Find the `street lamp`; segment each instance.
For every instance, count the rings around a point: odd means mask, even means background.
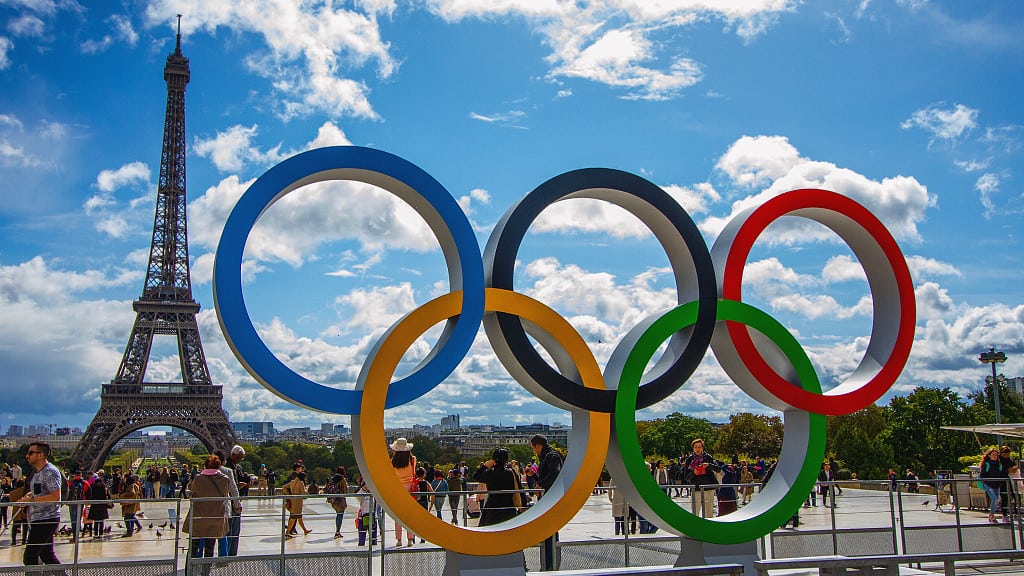
[[[1005,352],[996,352],[994,347],[990,347],[989,351],[981,353],[978,360],[984,364],[991,364],[992,370],[992,375],[986,378],[986,383],[990,383],[993,388],[994,405],[996,416],[996,425],[1001,424],[999,385],[1005,381],[1005,377],[1001,374],[997,375],[997,364],[1004,363],[1007,358]],[[1002,436],[997,434],[997,444],[1002,445]]]

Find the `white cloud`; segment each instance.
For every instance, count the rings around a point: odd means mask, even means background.
[[[906,258],[912,277],[916,281],[931,277],[942,276],[947,276],[962,277],[962,274],[954,265],[929,258],[914,255]]]
[[[699,225],[707,233],[716,234],[739,212],[762,204],[767,200],[787,191],[805,188],[825,189],[847,196],[863,205],[880,219],[895,237],[917,241],[921,238],[916,225],[924,219],[925,211],[934,205],[936,200],[921,183],[912,177],[900,176],[885,178],[880,181],[872,180],[852,170],[827,162],[815,161],[802,157],[786,138],[778,136],[744,136],[735,142],[718,162],[717,166],[734,184],[768,186],[760,192],[735,201],[729,216],[709,218]],[[764,236],[768,242],[792,244],[813,241],[835,241],[836,236],[821,226],[802,219],[779,220]]]
[[[45,28],[44,22],[34,15],[26,13],[12,19],[8,24],[8,28],[14,36],[31,37],[38,37],[42,36]]]
[[[822,277],[826,282],[833,283],[852,281],[861,281],[866,280],[866,276],[862,267],[858,262],[854,261],[852,257],[846,254],[831,257],[822,270]]]
[[[14,43],[8,38],[0,35],[0,70],[3,70],[9,67],[11,63],[9,52],[14,48]]]
[[[213,3],[202,0],[152,0],[146,8],[146,20],[149,26],[167,25],[178,12],[189,15],[182,25],[189,28],[185,33],[201,30],[214,34],[221,27],[238,32],[259,34],[267,44],[267,52],[250,55],[246,63],[253,72],[270,80],[279,101],[278,113],[285,119],[321,112],[333,117],[350,116],[369,118],[378,118],[367,98],[369,90],[365,82],[343,76],[345,70],[357,70],[372,62],[376,64],[376,75],[382,78],[389,78],[399,64],[389,54],[390,45],[381,38],[377,13],[390,14],[394,4],[383,1],[367,1],[356,4],[365,13],[328,3],[315,5],[264,0],[241,3]]]
[[[721,200],[721,196],[710,183],[704,182],[690,187],[686,187],[675,185],[665,185],[661,187],[671,196],[691,215],[706,212],[708,209],[708,201],[715,202]]]
[[[987,160],[981,161],[972,160],[968,161],[954,161],[955,165],[964,172],[969,173],[986,169],[989,165],[990,161],[986,159]]]
[[[213,138],[205,139],[197,137],[192,148],[198,156],[210,159],[216,168],[222,172],[239,171],[251,164],[262,167],[271,165],[299,152],[295,150],[282,151],[279,144],[265,151],[254,145],[251,141],[259,134],[258,125],[253,124],[250,128],[239,125],[230,126],[226,131],[218,131]],[[305,150],[327,146],[352,145],[343,131],[332,122],[326,121],[318,130],[317,136],[302,149]]]
[[[601,200],[586,198],[573,198],[554,203],[541,212],[532,225],[532,230],[539,232],[556,232],[565,233],[575,231],[595,233],[606,233],[618,238],[645,238],[651,235],[650,229],[632,214],[612,203]]]
[[[782,177],[803,160],[796,148],[789,143],[788,138],[781,136],[743,136],[731,145],[727,151],[718,161],[715,167],[728,175],[734,183],[746,186],[756,186]]]
[[[97,177],[96,184],[97,188],[103,192],[112,192],[122,187],[139,183],[148,183],[150,176],[150,170],[147,164],[140,161],[136,161],[124,165],[115,170],[106,169],[101,171]]]
[[[474,112],[470,112],[469,116],[471,119],[481,121],[487,123],[495,123],[513,126],[518,126],[518,122],[522,119],[526,117],[526,113],[520,110],[510,110],[506,112],[489,115],[485,115]]]
[[[944,108],[942,104],[933,104],[925,108],[915,111],[910,118],[901,123],[902,129],[919,128],[923,129],[931,134],[933,143],[936,139],[948,141],[955,141],[976,127],[979,111],[968,107],[962,104],[957,104],[952,108]]]
[[[997,211],[997,206],[992,197],[1000,191],[1001,179],[1000,174],[990,173],[985,173],[976,180],[975,189],[980,193],[980,200],[985,210],[984,215],[986,219],[990,219]]]
[[[749,41],[769,28],[780,14],[793,9],[796,4],[787,0],[768,0],[737,2],[718,2],[707,0],[671,0],[663,2],[651,2],[640,0],[598,0],[582,3],[545,0],[534,2],[518,2],[513,0],[428,0],[428,7],[446,21],[456,21],[471,18],[521,17],[542,35],[551,52],[547,59],[551,66],[549,79],[580,78],[624,89],[627,98],[661,100],[676,97],[682,90],[699,82],[703,76],[701,63],[677,54],[671,54],[654,38],[665,31],[715,19],[724,20],[744,41]],[[558,96],[568,95],[568,90],[562,90]]]

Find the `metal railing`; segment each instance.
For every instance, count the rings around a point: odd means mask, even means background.
[[[323,569],[359,574],[403,574],[408,569],[443,571],[446,551],[418,539],[413,548],[385,546],[394,523],[371,500],[377,539],[372,528],[366,531],[363,544],[352,538],[360,498],[373,498],[364,494],[282,495],[244,497],[240,555],[231,557],[192,558],[192,545],[182,526],[190,506],[189,499],[131,500],[143,504],[144,512],[139,518],[144,530],[129,539],[117,533],[126,528],[117,508],[109,509],[106,534],[86,538],[74,536],[67,502],[62,507],[62,533],[57,536],[56,548],[66,574],[73,576],[98,574],[113,560],[129,560],[134,574],[170,574],[183,566],[191,572],[214,564],[218,574],[281,574]],[[802,507],[800,527],[776,530],[758,543],[761,558],[772,559],[835,556],[874,556],[964,552],[1020,549],[1022,539],[1019,504],[1011,485],[1007,495],[1007,524],[987,522],[987,503],[975,480],[918,481],[918,493],[906,482],[838,482],[825,487],[831,502],[839,501],[839,508]],[[610,500],[605,494],[615,487],[599,487],[582,512],[561,533],[555,552],[557,569],[596,569],[673,564],[683,547],[680,537],[660,531],[654,534],[631,533],[629,516],[622,519],[622,534],[615,534],[616,520],[610,513]],[[442,516],[464,526],[474,526],[478,499],[484,492],[469,490],[435,495],[444,508]],[[285,534],[289,514],[284,500],[304,499],[304,517],[316,531],[314,537],[291,540]],[[20,566],[19,548],[5,547],[0,532],[0,573],[33,573],[36,568]],[[342,518],[344,538],[333,539],[335,513],[325,499],[345,497],[347,506]],[[529,569],[540,570],[540,550],[534,547],[524,552]],[[701,493],[688,487],[677,487],[691,492],[675,499],[688,510]],[[85,501],[74,503],[80,518],[85,516],[85,506],[106,506],[112,501]],[[950,499],[939,515],[931,506],[942,492]],[[457,496],[453,511],[447,496]]]

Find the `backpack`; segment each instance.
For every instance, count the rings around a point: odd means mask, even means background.
[[[69,489],[69,480],[62,470],[60,471],[60,493],[61,501],[65,503],[68,499]]]

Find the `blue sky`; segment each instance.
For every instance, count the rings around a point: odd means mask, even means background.
[[[274,420],[280,427],[349,420],[293,407],[260,387],[233,358],[218,325],[209,281],[220,231],[235,201],[259,174],[290,155],[318,146],[349,144],[385,149],[422,167],[444,185],[468,213],[482,247],[502,214],[528,191],[561,172],[587,167],[617,168],[641,175],[670,192],[691,214],[710,244],[735,212],[789,189],[827,188],[861,201],[887,225],[906,254],[916,287],[918,316],[914,350],[890,396],[924,386],[949,386],[964,394],[981,386],[986,372],[976,356],[991,345],[1007,352],[1006,376],[1024,375],[1024,290],[1020,289],[1024,140],[1022,109],[1024,10],[1017,2],[841,1],[819,4],[784,0],[536,1],[455,0],[322,2],[216,2],[157,0],[113,4],[52,0],[0,0],[0,349],[0,424],[86,424],[98,408],[100,385],[114,377],[134,318],[131,304],[141,293],[152,226],[166,90],[161,70],[174,45],[174,14],[182,13],[183,51],[192,61],[187,100],[189,230],[194,290],[209,367],[234,420]],[[245,297],[268,346],[296,371],[332,386],[351,387],[369,347],[403,314],[448,289],[443,257],[423,221],[385,192],[338,182],[295,192],[266,212],[247,244]],[[580,331],[601,363],[637,320],[672,306],[675,289],[664,252],[637,219],[598,201],[570,200],[546,210],[520,250],[516,289],[554,307]],[[796,333],[828,388],[841,381],[860,363],[872,323],[868,286],[849,249],[829,230],[777,224],[759,241],[745,271],[745,295]],[[465,423],[568,422],[568,416],[521,389],[500,366],[482,334],[450,379],[416,402],[388,411],[387,425],[429,424],[457,412]],[[640,414],[646,418],[677,411],[722,422],[739,410],[767,411],[730,382],[709,352],[699,372],[674,395]],[[164,382],[179,377],[173,342],[158,338],[147,379]],[[421,340],[408,354],[410,363],[427,353],[431,342]]]

